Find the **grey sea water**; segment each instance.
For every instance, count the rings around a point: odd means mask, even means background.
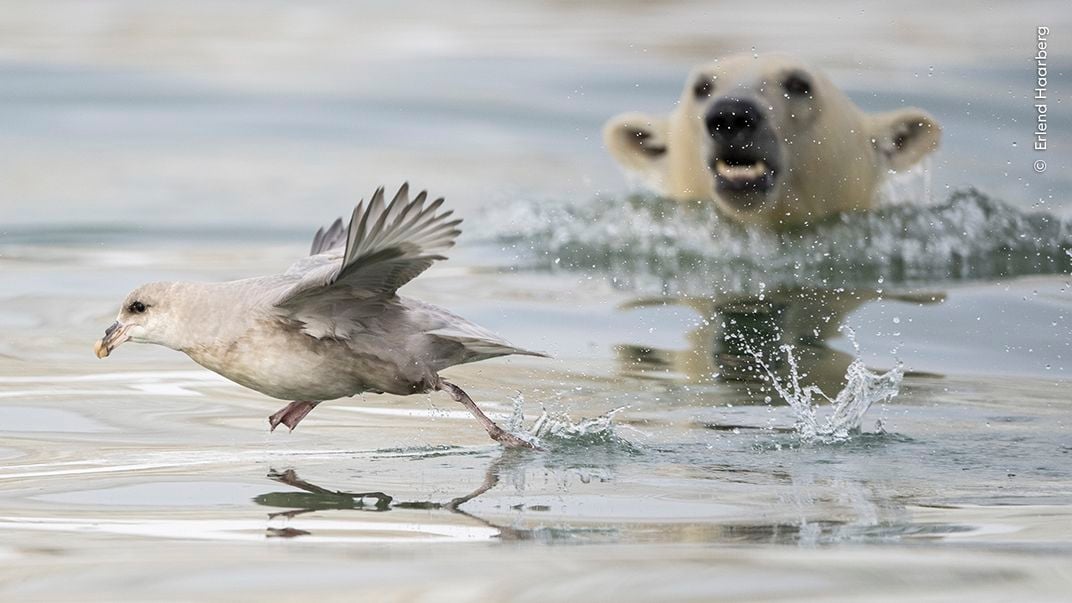
[[[887,9],[834,3],[730,7],[701,2],[641,4],[502,3],[438,4],[72,1],[0,4],[0,555],[0,598],[14,600],[462,600],[1067,600],[1072,584],[1072,450],[1069,150],[1055,143],[1044,175],[1032,171],[1032,43],[1040,19],[1057,32],[1072,29],[1063,3],[1038,1],[1020,8],[909,1]],[[503,452],[446,396],[366,396],[323,404],[293,433],[268,433],[266,417],[281,404],[227,382],[172,351],[128,344],[102,363],[90,351],[129,288],[153,279],[225,280],[281,270],[307,250],[311,235],[377,186],[403,182],[443,195],[465,220],[460,247],[404,292],[444,306],[552,359],[508,358],[449,371],[489,413],[540,439],[544,453]],[[944,145],[925,170],[896,177],[884,208],[775,237],[742,231],[703,207],[678,206],[631,187],[601,148],[599,127],[623,110],[669,111],[692,63],[752,49],[799,53],[820,65],[866,110],[924,106],[944,124]],[[1070,131],[1069,113],[1053,105],[1053,134]],[[1063,74],[1070,56],[1055,45],[1050,61]]]

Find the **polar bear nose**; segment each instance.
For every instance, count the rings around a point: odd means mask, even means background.
[[[719,142],[732,142],[740,140],[745,140],[753,134],[762,122],[763,116],[758,106],[753,101],[736,98],[723,98],[714,103],[705,114],[705,126],[710,136]]]

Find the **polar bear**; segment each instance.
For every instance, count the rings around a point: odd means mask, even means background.
[[[811,223],[833,213],[874,208],[880,183],[888,173],[909,168],[938,147],[941,128],[935,119],[921,109],[907,108],[880,114],[866,114],[819,71],[788,55],[740,55],[712,62],[692,71],[676,108],[666,118],[628,112],[611,119],[604,128],[605,145],[620,165],[659,193],[678,200],[712,200],[724,215],[745,223],[783,229]]]

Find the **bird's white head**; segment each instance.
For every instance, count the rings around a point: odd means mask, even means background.
[[[177,328],[174,303],[176,283],[155,282],[140,286],[126,296],[115,322],[106,329],[104,337],[96,342],[94,350],[99,358],[107,357],[115,348],[127,341],[142,343],[153,343],[179,349],[178,335],[182,332]]]

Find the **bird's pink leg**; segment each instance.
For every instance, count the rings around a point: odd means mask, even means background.
[[[279,424],[284,424],[292,431],[311,410],[317,406],[320,402],[314,401],[294,401],[267,418],[273,432]]]
[[[483,426],[491,438],[508,448],[524,448],[540,450],[540,448],[531,442],[522,439],[498,426],[495,422],[482,412],[472,399],[459,387],[440,378],[435,389],[445,391],[456,401],[462,404]]]

